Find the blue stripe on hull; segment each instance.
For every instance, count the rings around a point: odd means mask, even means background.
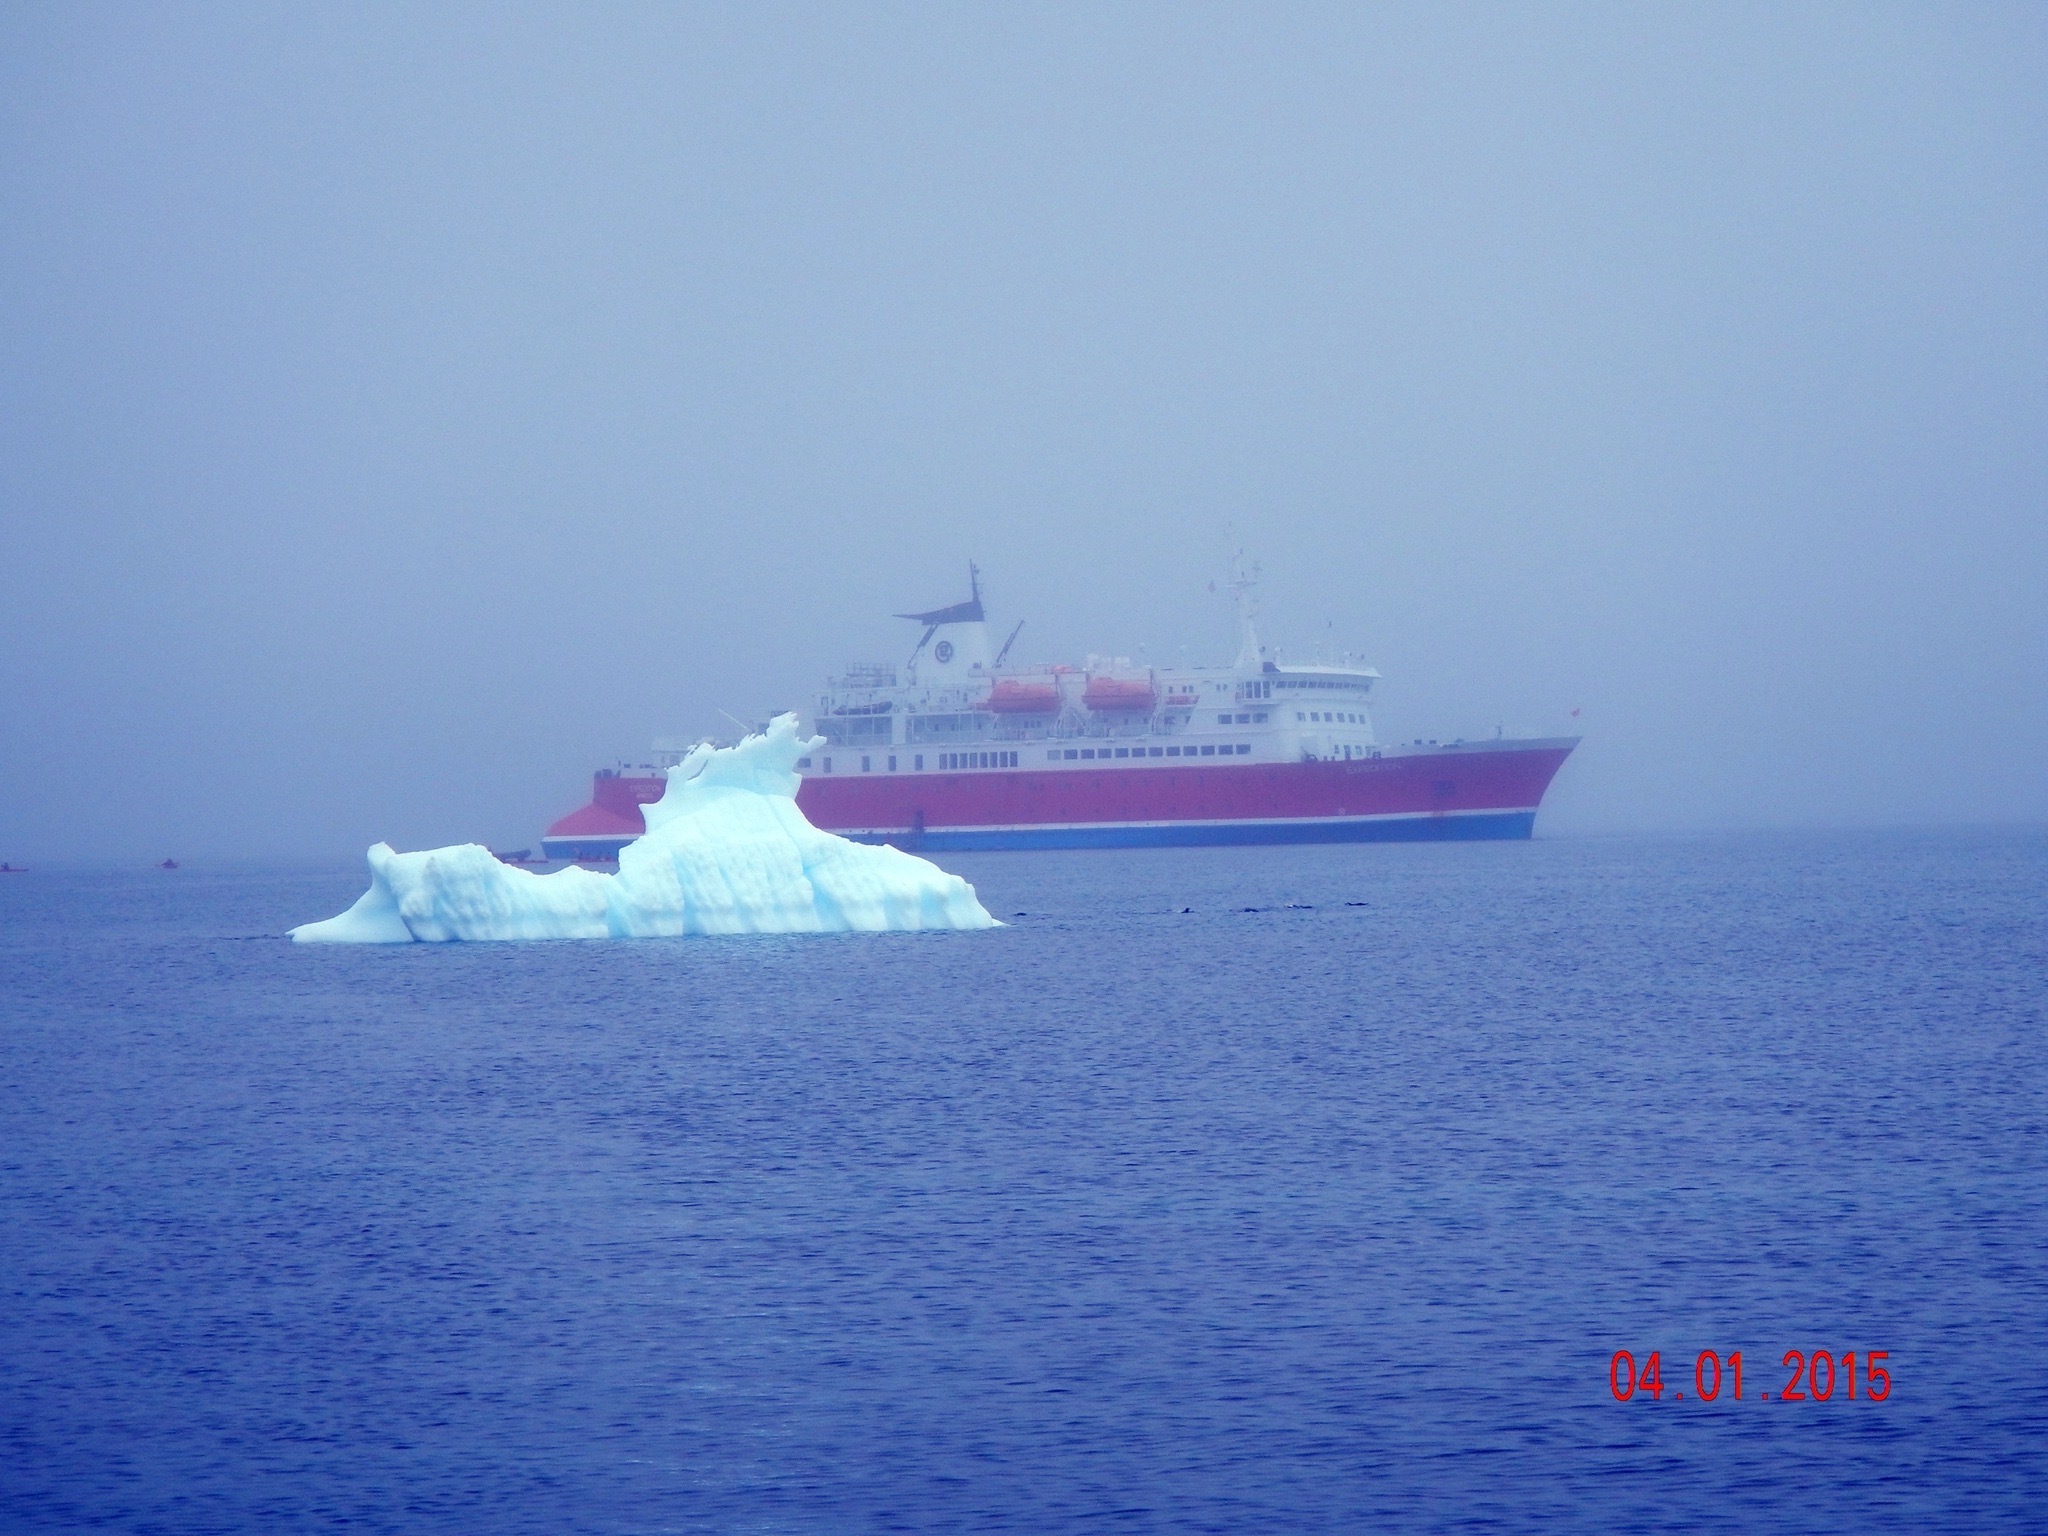
[[[911,832],[841,834],[856,842],[893,845],[909,851],[992,851],[1472,840],[1524,840],[1532,837],[1535,810],[1470,815],[1401,817],[1335,822],[1256,822],[1075,826],[1045,828],[945,829]]]

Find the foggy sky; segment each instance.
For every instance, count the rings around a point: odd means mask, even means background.
[[[525,844],[586,797],[592,767],[807,700],[828,668],[906,655],[916,630],[887,615],[959,601],[975,559],[998,627],[1027,619],[1017,657],[1227,660],[1234,648],[1221,578],[1235,537],[1263,567],[1264,632],[1290,655],[1347,649],[1385,672],[1381,737],[1583,730],[1539,831],[2048,819],[2048,25],[2039,9],[1958,6],[803,6],[9,6],[0,16],[0,859],[355,853],[369,842]]]

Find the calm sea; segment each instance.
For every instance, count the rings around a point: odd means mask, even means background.
[[[2048,834],[1984,832],[1577,840],[1515,844],[947,857],[1009,926],[983,934],[301,949],[276,936],[357,896],[359,867],[0,876],[0,1519],[8,1531],[284,1532],[1704,1530],[2048,1530]],[[1609,1371],[1617,1350],[1660,1355],[1662,1395],[1616,1402]],[[1830,1359],[1831,1397],[1784,1402],[1788,1350]],[[1743,1397],[1699,1401],[1701,1351],[1743,1355]]]

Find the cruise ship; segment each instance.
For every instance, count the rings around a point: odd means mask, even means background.
[[[1370,715],[1380,673],[1367,666],[1283,662],[1258,640],[1250,578],[1235,579],[1241,646],[1231,666],[1163,668],[1095,658],[1082,665],[1006,666],[1022,623],[996,646],[972,566],[968,601],[900,617],[919,627],[907,661],[849,665],[816,699],[810,725],[822,744],[799,763],[798,805],[814,825],[853,839],[916,851],[1115,848],[1202,845],[1529,838],[1547,786],[1580,740],[1574,736],[1389,744],[1376,739]],[[639,807],[662,796],[665,772],[686,750],[664,743],[650,763],[598,771],[590,803],[551,825],[542,842],[550,860],[607,861],[644,830]]]

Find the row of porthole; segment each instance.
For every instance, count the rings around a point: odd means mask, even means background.
[[[973,753],[959,752],[935,754],[939,771],[955,771],[968,768],[1014,768],[1020,766],[1021,753],[1013,751],[986,751]],[[873,758],[869,755],[861,755],[859,771],[863,773],[873,772]],[[899,772],[899,756],[891,754],[886,757],[886,772]],[[820,772],[827,774],[833,773],[833,758],[826,756],[819,759]],[[925,754],[914,754],[912,771],[923,771],[925,767]],[[798,758],[796,766],[801,770],[813,767],[812,757]]]
[[[1361,724],[1365,723],[1362,716],[1355,714],[1322,711],[1305,713],[1297,711],[1297,722],[1305,722]]]
[[[1156,757],[1248,755],[1252,749],[1249,743],[1220,744],[1154,747],[1058,749],[1047,752],[1047,761],[1064,761]]]
[[[1250,755],[1250,743],[1218,744],[1154,747],[1055,749],[1047,753],[1048,762],[1142,758]],[[937,771],[1021,767],[1021,754],[1013,751],[935,753]],[[833,758],[826,756],[817,761],[823,774],[833,773]],[[899,772],[898,756],[890,754],[886,759],[886,772]],[[862,755],[859,772],[873,772],[873,757]],[[914,755],[912,771],[924,771],[924,754]],[[802,771],[814,766],[811,757],[802,757],[795,765]]]

